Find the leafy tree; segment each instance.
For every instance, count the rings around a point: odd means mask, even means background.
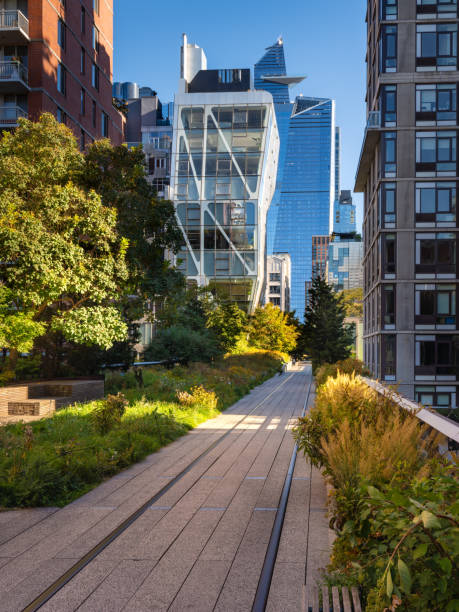
[[[169,360],[178,359],[185,363],[192,361],[209,361],[222,354],[222,349],[215,334],[210,330],[204,329],[196,330],[178,325],[174,325],[160,330],[150,346],[145,350],[144,357],[148,360]]]
[[[339,294],[343,299],[343,303],[345,310],[346,317],[353,317],[363,319],[363,288],[353,288],[355,289],[342,290]]]
[[[321,277],[316,277],[313,281],[310,293],[310,299],[305,311],[305,321],[302,332],[300,342],[303,349],[312,359],[314,370],[324,363],[332,363],[349,357],[351,351],[350,346],[353,340],[353,331],[343,323],[346,315],[342,297],[335,294],[330,286]]]
[[[15,331],[6,343],[10,350],[10,366],[14,369],[18,351],[26,349],[45,332],[80,343],[100,346],[106,349],[126,336],[126,326],[113,302],[118,297],[128,278],[126,262],[127,241],[117,233],[117,214],[115,209],[104,206],[99,195],[77,185],[85,163],[71,131],[56,121],[52,115],[44,114],[37,123],[22,119],[15,133],[5,133],[0,141],[0,263],[0,287],[8,302],[8,315],[3,307],[0,313],[0,335],[13,324]]]
[[[265,350],[274,350],[289,353],[296,348],[297,339],[299,334],[295,326],[291,321],[291,314],[283,312],[277,307],[269,303],[262,307],[258,307],[250,319],[249,334],[250,344],[257,348]]]
[[[228,303],[219,304],[208,314],[207,321],[207,327],[215,332],[226,351],[230,351],[235,348],[241,338],[247,331],[248,318],[246,313],[235,303],[226,302]]]

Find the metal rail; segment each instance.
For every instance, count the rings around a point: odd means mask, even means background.
[[[177,475],[146,502],[134,512],[109,534],[99,542],[87,553],[22,610],[24,612],[34,612],[38,610],[70,581],[94,559],[110,544],[123,533],[141,516],[192,469],[196,465],[225,439],[246,419],[250,416],[275,393],[290,380],[293,374],[284,379],[262,400],[247,414],[243,417],[229,430],[214,442]],[[212,465],[220,458],[220,454],[212,463]]]

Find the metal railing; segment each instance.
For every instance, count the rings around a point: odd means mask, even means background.
[[[369,114],[366,127],[369,129],[380,128],[381,126],[381,112],[379,111],[373,111],[369,113]]]
[[[27,85],[28,83],[28,70],[21,62],[14,60],[11,61],[4,61],[0,62],[0,81],[21,81]]]
[[[453,443],[451,446],[455,445],[459,449],[459,424],[452,420],[440,414],[402,396],[391,389],[376,381],[363,377],[361,377],[366,384],[380,394],[389,398],[396,404],[402,408],[414,414],[421,421],[444,436]]]
[[[0,125],[15,125],[20,117],[27,118],[28,116],[27,112],[21,108],[17,106],[5,106],[0,108]]]
[[[0,10],[0,30],[22,29],[29,36],[29,21],[25,15],[19,10]]]

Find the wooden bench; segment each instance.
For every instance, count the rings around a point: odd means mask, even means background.
[[[303,608],[303,612],[362,612],[362,608],[360,602],[359,591],[357,587],[353,587],[350,589],[346,587],[332,587],[322,586],[321,588],[315,587],[308,589],[304,585]]]

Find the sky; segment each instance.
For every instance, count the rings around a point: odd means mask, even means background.
[[[365,55],[366,51],[365,0],[233,0],[229,1],[207,0],[114,0],[115,9],[114,56],[114,81],[135,81],[141,86],[148,86],[157,91],[162,103],[172,101],[179,77],[181,35],[186,32],[190,43],[196,43],[205,50],[209,68],[251,68],[263,55],[266,47],[274,43],[279,36],[283,36],[288,74],[307,76],[307,80],[291,90],[291,97],[301,94],[319,97],[329,97],[336,100],[336,122],[341,128],[341,188],[352,190],[362,143],[365,121]],[[353,201],[357,204],[359,227],[362,220],[362,195],[357,193]]]

